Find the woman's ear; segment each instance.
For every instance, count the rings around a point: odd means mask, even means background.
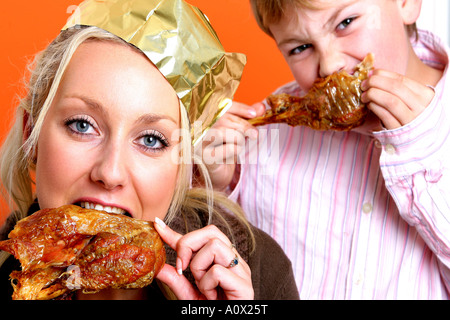
[[[399,7],[400,13],[402,17],[403,21],[405,25],[410,25],[416,22],[420,14],[422,4],[422,0],[397,0]]]

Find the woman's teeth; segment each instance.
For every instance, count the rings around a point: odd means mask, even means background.
[[[115,207],[107,206],[103,206],[99,204],[97,204],[86,202],[82,202],[81,201],[80,206],[87,209],[92,209],[101,211],[105,211],[109,213],[124,214],[126,213],[126,211],[122,209]]]

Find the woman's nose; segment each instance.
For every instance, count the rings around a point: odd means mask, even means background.
[[[110,145],[106,148],[102,149],[102,150],[96,160],[97,160],[92,169],[91,174],[91,180],[95,183],[108,190],[113,190],[117,188],[123,187],[126,183],[128,176],[126,172],[126,161],[125,156],[118,145]]]

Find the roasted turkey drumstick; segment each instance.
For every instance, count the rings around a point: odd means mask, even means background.
[[[54,209],[43,209],[18,222],[9,235],[9,240],[0,241],[0,249],[12,253],[21,263],[22,271],[13,271],[10,275],[14,289],[13,299],[33,300],[38,299],[53,299],[80,288],[84,293],[94,293],[107,288],[121,289],[128,288],[141,288],[151,283],[154,277],[163,267],[166,255],[162,241],[150,222],[135,219],[122,215],[81,208],[73,204]]]
[[[325,78],[318,78],[305,96],[301,97],[297,97],[286,94],[282,94],[272,95],[267,98],[267,102],[271,108],[266,111],[264,116],[248,120],[252,125],[256,126],[274,123],[285,123],[292,126],[297,126],[299,125],[308,126],[316,130],[327,130],[346,131],[359,126],[363,124],[368,109],[360,102],[361,94],[360,86],[362,81],[366,79],[370,71],[373,67],[373,55],[369,53],[362,62],[358,64],[353,75],[349,75],[346,71],[335,73]]]

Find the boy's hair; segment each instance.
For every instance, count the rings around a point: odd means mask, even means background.
[[[261,29],[267,34],[273,38],[273,36],[268,26],[274,23],[278,23],[283,17],[285,12],[289,11],[289,9],[301,7],[311,9],[318,9],[317,5],[316,5],[310,0],[250,0],[251,5],[253,13],[258,24]],[[409,37],[414,37],[417,41],[418,35],[417,28],[415,23],[406,26],[406,30],[408,33]]]

